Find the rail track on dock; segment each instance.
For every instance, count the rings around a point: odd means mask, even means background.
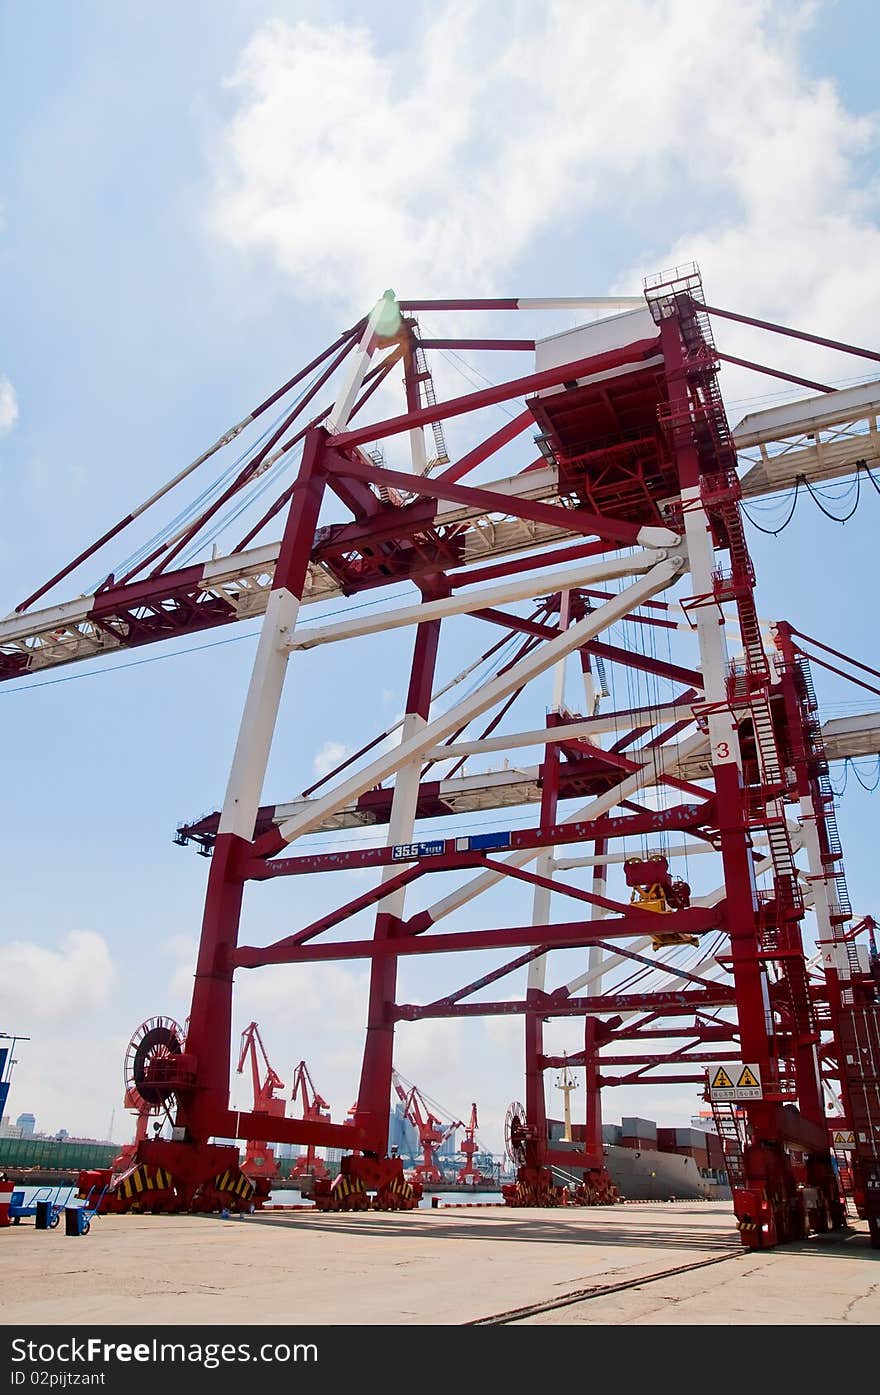
[[[495,1326],[504,1325],[559,1308],[639,1287],[710,1266],[742,1258],[752,1252],[740,1247],[706,1259],[672,1267],[630,1279],[603,1285],[596,1285],[571,1291],[556,1298],[545,1300],[466,1322],[465,1326]]]

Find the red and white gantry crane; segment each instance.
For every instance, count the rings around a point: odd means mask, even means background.
[[[332,1205],[415,1204],[387,1147],[396,1023],[516,1014],[523,1020],[525,1104],[516,1113],[517,1180],[505,1194],[511,1204],[559,1204],[556,1168],[584,1176],[584,1196],[607,1194],[601,1131],[602,1097],[621,1084],[709,1088],[723,1066],[742,1125],[733,1205],[744,1244],[763,1248],[844,1222],[822,1085],[833,1078],[851,1143],[856,1205],[880,1245],[880,1084],[866,1063],[880,1058],[880,1011],[874,967],[849,903],[828,775],[829,760],[880,749],[880,715],[820,725],[812,666],[846,658],[787,622],[760,619],[742,501],[796,483],[870,473],[878,463],[879,383],[841,389],[738,358],[731,361],[795,384],[808,396],[728,424],[713,325],[731,320],[878,362],[880,354],[708,305],[696,267],[652,277],[633,300],[399,300],[388,291],[370,312],[0,622],[0,679],[261,616],[262,626],[222,809],[177,831],[212,857],[187,1038],[151,1089],[174,1113],[172,1138],[139,1142],[138,1159],[173,1179],[165,1192],[178,1208],[212,1207],[238,1151],[210,1140],[233,1136],[344,1149]],[[229,1106],[233,984],[243,969],[341,960],[368,964],[367,1022],[353,1122],[287,1118],[273,1108],[237,1115]],[[405,711],[394,742],[382,731],[308,789],[263,803],[263,786],[286,679],[308,647],[349,645],[361,702],[379,680],[368,659],[370,639],[398,629],[412,635]],[[109,548],[232,441],[240,454],[208,494],[77,599],[48,604],[48,591]],[[371,884],[265,945],[247,933],[247,906],[264,882],[358,869]],[[564,1060],[545,1051],[545,1023],[578,1032],[567,1062],[584,1069],[585,1116],[577,1148],[555,1148],[545,1109],[545,1074]],[[524,363],[502,381],[439,402],[426,376],[432,355],[450,351]],[[440,633],[477,622],[493,638],[451,682],[438,670]],[[398,966],[412,955],[435,955],[439,984],[430,1001],[400,1001]],[[502,883],[523,898],[516,924],[497,925],[490,910],[465,923],[486,892]],[[338,828],[384,830],[384,844],[325,852],[313,839]],[[536,341],[530,315],[598,311],[603,318]],[[699,856],[715,869],[713,890],[695,896],[669,864]],[[365,592],[387,605],[330,617],[319,606]],[[456,328],[469,313],[523,327],[518,336]],[[398,380],[401,408],[377,419],[375,389]],[[503,752],[514,766],[470,776],[461,763]],[[464,445],[451,463],[436,428],[455,419]],[[477,978],[454,969],[475,952],[492,952],[493,966]],[[212,542],[250,508],[226,555],[213,556]],[[421,334],[420,314],[456,325],[442,339]],[[878,669],[859,662],[857,682],[880,694]],[[477,810],[491,827],[476,835],[456,823]],[[261,439],[245,444],[270,410],[281,415]],[[486,434],[484,412],[501,406],[506,420]],[[361,911],[375,917],[367,935],[348,924]],[[561,968],[561,949],[580,953],[581,969]],[[493,1000],[481,991],[507,977],[509,991]],[[821,969],[809,970],[810,938],[822,951]],[[303,696],[319,712],[321,695],[308,683]],[[442,836],[419,826],[443,818]]]

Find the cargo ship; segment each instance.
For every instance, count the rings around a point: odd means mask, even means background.
[[[607,1169],[622,1200],[730,1199],[731,1192],[724,1166],[723,1145],[713,1127],[659,1128],[654,1120],[631,1116],[622,1118],[620,1125],[603,1124],[603,1150]],[[570,1142],[566,1140],[564,1121],[547,1120],[553,1148],[576,1150],[582,1143],[582,1126],[572,1125]],[[581,1174],[575,1170],[572,1175],[579,1179]]]

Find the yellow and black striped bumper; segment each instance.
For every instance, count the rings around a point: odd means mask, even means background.
[[[151,1170],[145,1165],[141,1164],[123,1178],[114,1189],[116,1196],[126,1200],[136,1199],[146,1192],[171,1189],[173,1182],[171,1174],[162,1168]]]
[[[232,1169],[227,1169],[214,1180],[214,1188],[219,1191],[230,1192],[245,1201],[250,1200],[255,1190],[254,1184],[244,1174]]]

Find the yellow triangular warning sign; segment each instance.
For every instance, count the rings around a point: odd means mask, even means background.
[[[716,1089],[724,1088],[729,1089],[735,1088],[732,1080],[726,1071],[723,1066],[719,1066],[711,1083],[711,1088]]]
[[[737,1083],[737,1088],[742,1088],[749,1087],[760,1088],[760,1083],[752,1071],[748,1066],[744,1066]]]
[[[833,1139],[834,1145],[838,1146],[843,1143],[847,1141],[846,1136],[842,1133],[834,1133]]]

